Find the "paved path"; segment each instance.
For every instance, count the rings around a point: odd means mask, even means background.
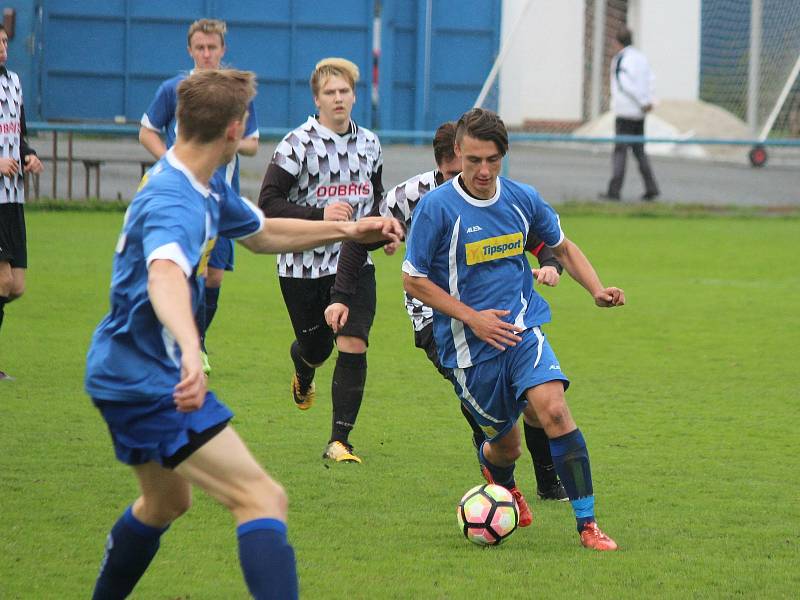
[[[766,168],[753,169],[743,160],[737,164],[677,158],[652,157],[654,170],[662,190],[661,203],[698,203],[716,205],[800,206],[800,153],[793,150],[774,149]],[[610,171],[610,149],[606,147],[535,145],[518,143],[513,146],[507,167],[509,176],[535,185],[553,205],[569,200],[595,201],[598,192],[604,190]],[[73,155],[81,157],[131,159],[131,164],[109,163],[101,167],[101,198],[129,199],[135,191],[140,174],[139,160],[148,160],[147,152],[134,139],[75,139]],[[433,166],[432,151],[428,145],[389,145],[384,148],[384,183],[388,187]],[[242,193],[253,200],[257,198],[264,170],[277,141],[263,140],[257,157],[245,157],[242,161]],[[641,181],[635,162],[631,156],[623,194],[624,202],[637,202],[642,192]],[[78,161],[73,168],[73,198],[84,197],[84,168]],[[52,192],[52,165],[46,160],[46,170],[40,181],[40,195],[50,196]],[[67,196],[66,162],[58,165],[57,193],[61,199]],[[33,141],[41,156],[51,155],[49,135]],[[66,142],[59,150],[60,155],[66,155]]]

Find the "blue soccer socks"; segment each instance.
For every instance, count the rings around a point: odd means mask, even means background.
[[[505,467],[500,467],[490,462],[484,455],[484,447],[489,442],[483,442],[478,449],[478,457],[479,461],[488,471],[492,478],[493,482],[508,489],[516,487],[514,476],[515,464]]]
[[[565,488],[573,508],[576,517],[578,532],[582,531],[584,524],[595,521],[594,512],[594,498],[590,464],[587,447],[580,430],[576,428],[571,432],[559,437],[550,439],[550,447],[557,474]]]
[[[149,526],[138,520],[132,513],[133,508],[129,507],[113,527],[107,539],[105,554],[101,563],[100,571],[93,594],[93,600],[104,600],[119,599],[127,597],[146,570],[159,548],[161,535],[167,530]]]
[[[286,534],[287,528],[285,523],[276,519],[264,518],[246,522],[237,527],[240,562],[249,591],[256,600],[294,600],[298,598],[298,588],[295,558],[292,546],[288,542]]]

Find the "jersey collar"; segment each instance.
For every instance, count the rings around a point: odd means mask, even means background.
[[[460,185],[460,175],[452,178],[453,186],[454,188],[465,201],[474,206],[479,207],[487,207],[493,205],[499,199],[501,191],[501,179],[499,176],[496,180],[496,191],[493,197],[485,200],[476,198],[472,195]]]
[[[195,190],[207,198],[211,193],[211,189],[199,182],[185,164],[180,161],[174,154],[174,148],[170,148],[165,155],[168,163],[174,168],[180,171],[185,175],[189,182]]]

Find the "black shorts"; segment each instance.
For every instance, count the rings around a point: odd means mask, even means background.
[[[331,291],[336,277],[332,275],[314,279],[279,277],[280,286],[296,337],[301,344],[304,338],[320,336],[327,332],[333,341],[334,334],[325,321],[324,312],[330,303]],[[370,332],[374,319],[376,308],[376,291],[375,270],[373,265],[365,265],[360,272],[357,290],[350,303],[347,323],[337,335],[350,336],[360,338],[368,345]]]
[[[0,261],[9,262],[12,268],[27,268],[27,255],[26,230],[23,203],[0,203]]]
[[[437,348],[433,334],[433,324],[429,323],[420,330],[414,332],[415,342],[416,347],[424,350],[429,360],[436,368],[443,377],[449,381],[452,381],[452,369],[442,366],[439,358]]]

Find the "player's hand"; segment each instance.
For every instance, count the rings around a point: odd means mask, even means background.
[[[608,307],[621,306],[625,304],[625,295],[622,289],[614,287],[608,287],[599,291],[594,294],[594,299],[597,306],[602,307]]]
[[[352,218],[353,212],[353,208],[348,202],[335,202],[324,207],[324,220],[329,221],[348,221]]]
[[[339,303],[332,303],[325,309],[324,314],[326,322],[333,331],[334,333],[338,333],[346,324],[349,316],[349,309],[345,304]]]
[[[394,255],[401,244],[398,242],[391,242],[384,245],[383,250],[386,256],[390,256]]]
[[[554,287],[560,282],[560,276],[556,268],[552,266],[546,266],[538,269],[532,269],[533,275],[537,283],[549,286]]]
[[[40,160],[37,155],[33,154],[28,154],[25,158],[24,171],[32,173],[41,173],[43,170],[43,166]]]
[[[483,341],[500,350],[505,350],[507,346],[514,346],[523,339],[517,335],[521,330],[513,324],[502,320],[501,317],[507,316],[511,311],[506,310],[489,309],[476,312],[466,323],[477,337]]]
[[[0,158],[0,173],[4,176],[11,177],[15,175],[19,172],[19,163],[15,159],[11,158]]]
[[[363,243],[371,243],[386,240],[390,243],[398,243],[403,240],[404,233],[404,229],[400,222],[396,219],[388,217],[365,217],[352,224],[354,229],[350,236],[353,240]]]
[[[173,398],[179,412],[192,412],[202,407],[205,399],[207,388],[207,379],[203,369],[199,348],[195,351],[182,353],[181,381],[174,387]]]

